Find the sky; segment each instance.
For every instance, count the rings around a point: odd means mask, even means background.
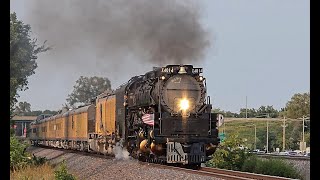
[[[240,108],[245,108],[247,103],[247,107],[256,109],[263,105],[272,105],[276,110],[284,107],[294,94],[310,92],[310,2],[306,0],[225,0],[199,0],[201,15],[200,20],[202,25],[210,34],[210,46],[204,50],[204,55],[201,61],[196,61],[194,66],[203,68],[207,83],[207,90],[214,108],[219,108],[226,111],[239,112]],[[57,47],[49,52],[39,54],[37,61],[38,65],[34,75],[29,77],[28,90],[19,93],[20,97],[17,101],[26,101],[30,103],[32,110],[59,110],[66,101],[67,96],[72,92],[76,80],[81,76],[105,76],[111,80],[112,88],[115,88],[129,80],[133,76],[143,74],[152,69],[154,64],[135,61],[136,57],[128,56],[126,61],[121,61],[112,57],[100,56],[93,51],[89,53],[80,53],[93,48],[90,44],[81,45],[82,49],[72,49],[65,56],[57,51],[62,50]],[[18,19],[30,25],[34,36],[38,38],[39,42],[46,40],[53,42],[60,37],[58,30],[54,40],[41,37],[44,33],[37,26],[37,22],[31,15],[34,11],[31,4],[38,1],[10,0],[10,12],[16,12]],[[60,22],[58,17],[54,22],[57,27]],[[103,59],[97,62],[93,59]],[[53,32],[56,26],[52,26]],[[68,61],[74,59],[79,61]]]

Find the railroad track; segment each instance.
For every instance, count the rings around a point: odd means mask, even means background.
[[[166,165],[156,164],[145,162],[138,162],[141,164],[157,167],[159,168],[172,169],[179,171],[182,171],[194,174],[204,175],[212,177],[220,178],[228,180],[254,180],[252,179],[261,180],[294,180],[290,178],[289,178],[274,176],[259,174],[250,173],[246,172],[235,171],[222,169],[205,167],[201,167],[199,170],[196,170]]]
[[[75,150],[71,149],[67,149],[59,148],[44,146],[31,146],[35,148],[51,149],[61,151],[67,153],[73,153],[85,156],[89,156],[108,159],[113,159],[114,157],[115,156],[107,155],[99,154],[94,152],[80,151]],[[48,160],[50,160],[49,158]]]
[[[246,180],[250,179],[267,180],[291,180],[293,179],[282,177],[274,176],[259,174],[250,173],[246,172],[235,171],[222,169],[205,167],[201,167],[199,171],[202,173],[207,173],[214,174],[218,175],[215,177],[220,177],[225,179],[236,180]]]
[[[291,180],[293,179],[282,177],[274,176],[258,174],[229,170],[214,168],[205,167],[201,167],[198,170],[190,169],[168,165],[159,164],[139,161],[139,164],[149,166],[160,168],[169,169],[173,169],[179,171],[183,171],[189,173],[202,175],[230,180],[250,180],[254,179],[261,180]],[[99,158],[112,159],[115,157],[101,154],[86,152],[79,151],[75,150],[65,149],[50,147],[39,147],[41,148],[48,149],[52,149],[65,152],[68,153],[74,153],[86,156],[98,157]]]

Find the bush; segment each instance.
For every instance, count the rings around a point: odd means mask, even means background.
[[[32,164],[37,166],[45,164],[47,161],[46,157],[37,157],[33,155],[32,160],[31,158],[31,162]]]
[[[250,157],[245,160],[241,169],[241,171],[249,172],[254,173],[255,169],[257,165],[258,161],[260,162],[255,155],[254,155]]]
[[[26,152],[26,148],[29,146],[25,143],[21,143],[15,136],[11,136],[13,137],[10,137],[10,169],[13,171],[23,168],[29,165],[41,165],[45,163],[47,161],[45,157],[39,157],[33,156],[33,157],[28,153]]]
[[[294,167],[286,163],[282,160],[274,159],[269,159],[263,160],[258,158],[254,156],[248,158],[244,163],[241,170],[243,171],[261,174],[284,177],[297,179],[301,179],[300,175],[299,174],[294,168]]]
[[[16,170],[24,167],[30,163],[30,157],[25,151],[27,147],[27,145],[19,142],[17,138],[13,136],[11,137],[10,138],[10,169],[12,170]]]
[[[242,139],[238,138],[238,136],[236,135],[230,135],[225,141],[220,144],[217,150],[213,155],[212,159],[206,163],[207,166],[225,169],[236,170],[241,170],[241,168],[244,162],[250,155],[247,151],[247,150],[239,148],[239,144],[240,145],[244,143]]]
[[[220,144],[217,150],[213,155],[212,159],[207,162],[205,166],[241,171],[239,170],[254,173],[270,175],[275,176],[286,177],[290,178],[301,179],[299,173],[295,170],[293,166],[286,164],[283,160],[269,159],[263,160],[258,158],[254,155],[249,153],[244,149],[239,148],[239,144],[240,145],[244,143],[236,134],[233,134]]]
[[[65,161],[65,159],[55,172],[54,171],[55,177],[55,179],[58,180],[76,180],[76,179],[73,175],[68,173],[67,168]]]
[[[10,128],[10,136],[14,136],[15,132],[15,131],[11,126]]]

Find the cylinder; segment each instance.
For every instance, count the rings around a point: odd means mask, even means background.
[[[148,141],[146,140],[148,139],[144,139],[140,144],[140,146],[139,146],[141,151],[145,153],[149,151],[149,150],[146,146]]]
[[[159,155],[165,154],[164,153],[164,149],[162,145],[163,144],[157,144],[153,142],[151,144],[151,150],[154,154]]]

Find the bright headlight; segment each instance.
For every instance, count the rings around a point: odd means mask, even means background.
[[[187,110],[189,107],[189,101],[186,99],[182,99],[180,102],[180,106],[181,110]]]

